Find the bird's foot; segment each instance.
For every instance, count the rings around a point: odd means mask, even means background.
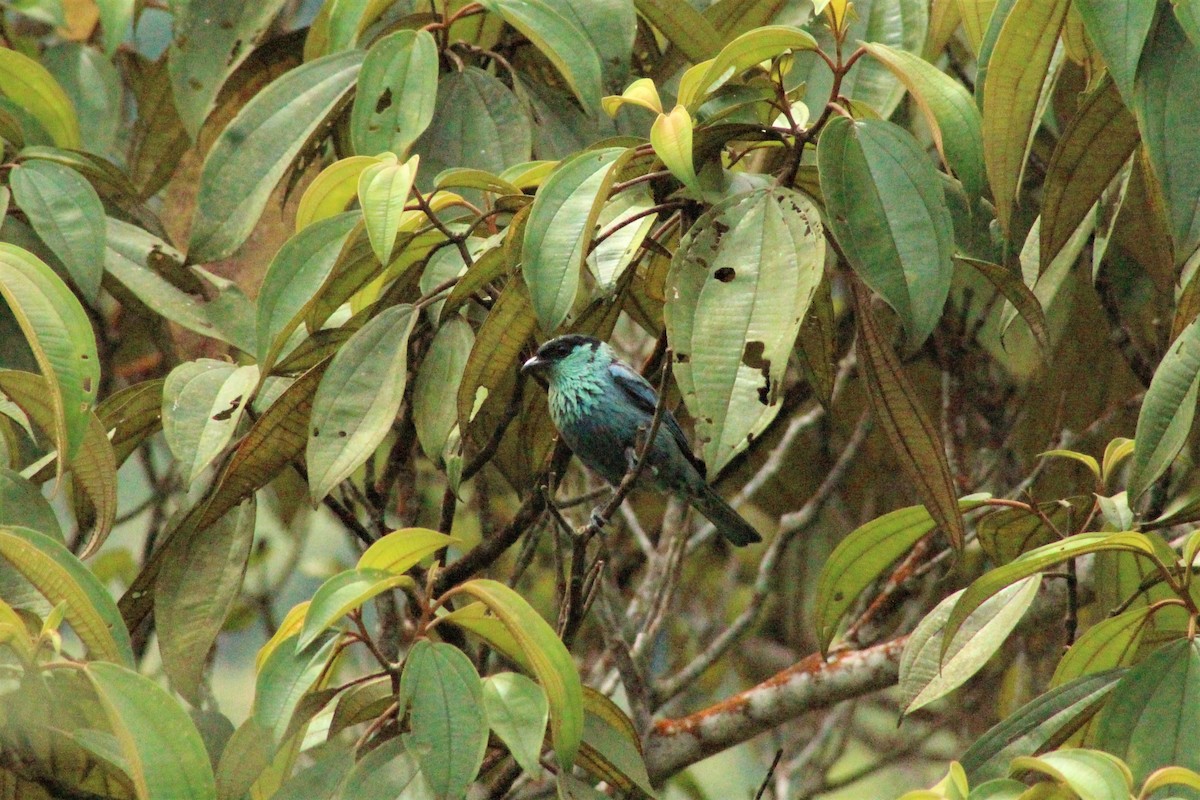
[[[603,529],[607,522],[602,513],[603,506],[598,506],[593,508],[589,517],[589,525],[597,532]]]

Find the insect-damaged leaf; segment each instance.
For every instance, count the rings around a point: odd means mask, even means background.
[[[760,189],[723,201],[704,214],[681,243],[667,277],[667,303],[664,310],[668,339],[674,351],[672,368],[690,414],[695,418],[705,461],[714,475],[770,423],[780,408],[782,378],[801,324],[823,272],[825,245],[818,211],[804,195],[789,189]]]
[[[363,156],[374,156],[387,150],[401,156],[428,126],[433,117],[438,75],[438,51],[433,37],[426,31],[401,30],[374,43],[367,53],[359,78],[351,116],[351,137],[355,152]]]
[[[860,363],[863,368],[873,414],[887,436],[903,472],[955,548],[962,548],[965,531],[958,505],[952,476],[941,439],[926,409],[922,406],[893,349],[884,338],[870,310],[870,293],[857,281],[854,285],[855,308],[859,334],[857,345]]]

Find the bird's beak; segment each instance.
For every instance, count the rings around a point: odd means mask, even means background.
[[[524,362],[521,368],[521,373],[530,374],[538,378],[548,368],[549,362],[541,359],[535,355]]]

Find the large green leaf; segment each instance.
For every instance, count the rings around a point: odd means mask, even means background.
[[[1027,552],[1008,564],[991,570],[973,582],[963,593],[946,622],[943,638],[943,652],[953,640],[958,630],[968,617],[988,599],[1004,588],[1046,568],[1084,555],[1109,551],[1127,552],[1150,557],[1156,556],[1154,545],[1145,534],[1132,532],[1098,533],[1077,534]]]
[[[171,798],[181,800],[210,800],[216,796],[215,780],[203,740],[183,707],[167,692],[153,681],[124,666],[93,661],[84,670],[94,686],[108,717],[139,798]]]
[[[429,128],[414,145],[423,165],[421,187],[430,186],[432,177],[449,167],[471,167],[498,174],[506,168],[530,160],[532,136],[528,114],[509,88],[495,77],[475,67],[469,67],[461,72],[450,72],[439,80],[434,116]]]
[[[410,800],[433,800],[437,798],[423,772],[415,754],[409,751],[404,737],[395,737],[372,750],[355,764],[342,785],[341,793],[337,795],[338,800]]]
[[[1069,0],[1017,0],[1001,27],[989,63],[983,90],[983,138],[985,163],[995,202],[997,220],[1006,235],[1010,234],[1010,222],[1033,132],[1039,123],[1037,116],[1042,88],[1069,4]]]
[[[545,693],[538,684],[518,673],[503,672],[484,679],[482,698],[490,727],[505,744],[516,762],[530,774],[537,774],[540,769],[539,759],[548,718],[549,708]]]
[[[63,539],[61,527],[52,508],[36,485],[19,474],[0,466],[0,526],[29,528],[52,538],[61,543]]]
[[[547,622],[519,595],[504,584],[488,579],[475,579],[457,586],[445,595],[467,594],[484,603],[516,641],[535,676],[545,691],[549,702],[552,739],[558,764],[567,770],[573,762],[583,734],[584,722],[582,687],[577,669],[569,652]]]
[[[617,287],[620,278],[642,251],[642,245],[659,217],[649,211],[655,205],[652,194],[645,186],[638,186],[620,193],[602,206],[597,217],[598,231],[606,232],[606,238],[593,247],[586,260],[588,266],[603,290],[611,291]]]
[[[822,651],[833,641],[841,617],[855,604],[862,592],[883,574],[885,570],[936,527],[933,517],[924,506],[911,506],[887,513],[855,529],[842,540],[825,562],[818,580],[814,604],[814,623]],[[958,502],[959,511],[967,511],[983,505],[988,495],[964,498]]]
[[[288,72],[257,94],[219,135],[205,159],[188,248],[189,259],[194,262],[214,261],[230,255],[244,242],[254,228],[272,191],[313,135],[317,134],[354,85],[363,57],[361,51],[349,51],[316,59]]]
[[[464,797],[482,762],[488,740],[488,724],[484,706],[483,687],[473,664],[461,650],[449,644],[432,642],[426,639],[417,642],[409,649],[400,686],[400,698],[407,706],[411,730],[403,739],[410,753],[416,754],[423,774],[438,798]]]
[[[578,764],[598,778],[615,787],[625,796],[654,798],[655,794],[645,765],[640,738],[632,721],[612,700],[589,687],[584,691],[585,717],[584,737],[578,757]]]
[[[114,152],[117,138],[122,128],[122,111],[123,87],[121,75],[111,61],[97,49],[80,42],[71,41],[56,44],[45,49],[41,56],[41,62],[64,90],[74,106],[82,126],[89,133],[80,144],[81,148],[94,154],[105,155]]]
[[[162,426],[167,443],[181,466],[189,485],[219,456],[234,435],[259,379],[259,368],[254,365],[240,367],[213,359],[200,359],[179,365],[167,377],[162,394]]]
[[[1114,670],[1087,675],[1048,691],[1023,706],[979,738],[959,760],[973,784],[1007,775],[1011,758],[1034,754],[1050,744],[1062,741],[1089,718],[1117,684],[1125,670]]]
[[[257,303],[257,357],[263,374],[268,374],[284,350],[289,338],[303,320],[303,310],[332,271],[350,232],[361,217],[358,213],[350,212],[319,220],[309,225],[287,240],[272,259],[259,291]]]
[[[365,168],[359,176],[357,194],[367,235],[373,251],[381,264],[389,264],[407,200],[411,191],[417,168],[418,157],[400,164],[394,154],[386,153],[374,164]]]
[[[70,100],[62,88],[42,65],[22,53],[8,47],[0,48],[0,92],[19,107],[32,116],[51,137],[55,145],[64,148],[78,148],[81,143],[80,124]]]
[[[775,418],[781,404],[783,378],[798,331],[824,270],[825,247],[819,213],[806,196],[785,188],[757,190],[727,199],[708,210],[691,229],[674,256],[667,278],[668,302],[664,310],[668,340],[673,350],[673,372],[689,412],[697,420],[697,436],[712,475],[718,472]]]
[[[1134,96],[1134,83],[1148,34],[1154,19],[1157,3],[1153,0],[1077,0],[1073,4],[1082,19],[1089,38],[1102,56],[1109,72],[1126,102],[1132,106]]]
[[[586,36],[599,58],[604,90],[614,93],[624,90],[629,72],[632,52],[637,30],[637,17],[634,0],[591,0],[586,5],[570,0],[543,0],[544,3],[574,25]]]
[[[969,616],[942,655],[944,625],[961,593],[957,592],[942,600],[921,622],[910,636],[901,659],[899,686],[905,713],[909,714],[948,694],[973,676],[1003,646],[1034,600],[1041,583],[1041,576],[1035,575],[1007,587],[989,599]]]
[[[1200,642],[1181,638],[1159,649],[1127,672],[1113,691],[1099,719],[1096,741],[1098,747],[1123,759],[1129,766],[1138,785],[1157,768],[1168,766],[1179,766],[1194,770],[1200,769],[1200,727],[1195,724],[1200,698]],[[1180,797],[1196,798],[1200,794],[1193,791],[1176,790]]]
[[[1136,122],[1122,102],[1114,82],[1107,78],[1087,95],[1056,146],[1048,166],[1043,191],[1042,220],[1040,232],[1040,271],[1044,273],[1112,181],[1128,161],[1138,142],[1139,137]]]
[[[1185,444],[1194,420],[1200,376],[1200,320],[1194,320],[1178,336],[1160,362],[1142,404],[1136,429],[1132,471],[1128,485],[1128,496],[1134,501],[1168,468]]]
[[[437,93],[438,55],[436,43],[428,31],[401,30],[375,42],[367,52],[358,81],[351,116],[350,129],[354,151],[360,155],[373,156],[388,151],[402,156],[429,125],[433,117]]]
[[[91,658],[128,665],[133,665],[133,653],[129,636],[118,611],[107,590],[94,575],[62,544],[49,535],[21,527],[0,527],[0,554],[53,604],[65,602],[65,618],[87,649]]]
[[[937,148],[949,169],[959,178],[968,197],[973,198],[983,195],[986,180],[983,157],[982,119],[971,95],[962,84],[916,54],[881,44],[869,43],[864,45],[868,53],[889,68],[912,95],[925,117]]]
[[[441,462],[443,449],[458,420],[456,403],[447,400],[457,398],[466,365],[475,340],[474,331],[464,317],[453,315],[440,325],[417,371],[413,392],[413,421],[419,441],[426,455],[436,462]]]
[[[720,35],[711,22],[687,3],[681,3],[674,0],[634,0],[638,13],[656,28],[692,62],[697,63],[715,56],[721,48],[722,43]]]
[[[403,399],[407,373],[408,337],[418,316],[411,304],[387,308],[352,336],[333,357],[314,398],[306,454],[311,496],[316,503],[368,458],[388,434]]]
[[[160,651],[164,668],[174,689],[195,705],[200,704],[200,686],[210,650],[240,594],[243,578],[254,538],[256,505],[253,498],[205,529],[190,529],[185,535],[173,537],[164,545],[163,566],[155,583],[154,600]]]
[[[68,287],[46,264],[29,252],[10,244],[0,242],[0,295],[16,318],[46,380],[54,413],[53,437],[60,455],[58,471],[60,475],[85,438],[99,386],[100,366],[90,321],[82,306]]]
[[[1147,152],[1161,187],[1169,215],[1172,235],[1180,261],[1191,254],[1200,242],[1200,142],[1196,133],[1200,128],[1200,105],[1195,101],[1200,94],[1200,48],[1187,39],[1173,14],[1161,14],[1137,76],[1133,104]]]
[[[89,304],[97,300],[104,266],[106,222],[104,208],[92,185],[74,170],[51,161],[31,160],[14,167],[10,173],[10,184],[14,199],[40,237],[61,261]]]
[[[553,4],[542,0],[481,0],[481,5],[502,18],[526,37],[556,68],[587,111],[593,112],[599,109],[602,86],[601,65],[599,55],[591,39],[578,27],[573,19],[558,13]]]
[[[828,221],[854,271],[897,312],[904,324],[911,349],[920,345],[937,325],[948,294],[953,271],[953,225],[939,177],[918,143],[906,131],[886,121],[853,121],[839,116],[830,121],[819,139],[817,155]]]
[[[522,274],[529,288],[534,310],[543,331],[553,332],[565,321],[574,304],[582,278],[582,268],[595,232],[597,219],[624,155],[631,152],[621,147],[582,152],[560,165],[539,190],[524,230]]]
[[[297,708],[306,694],[314,688],[326,671],[339,637],[329,635],[300,650],[290,646],[276,647],[258,668],[252,714],[253,719],[265,730],[271,732],[277,745],[283,742]]]
[[[1058,786],[1069,790],[1075,796],[1089,800],[1125,800],[1132,795],[1132,780],[1129,768],[1118,759],[1107,753],[1079,748],[1050,752],[1038,757],[1027,756],[1014,759],[1010,768],[1013,773],[1039,773],[1048,777]]]

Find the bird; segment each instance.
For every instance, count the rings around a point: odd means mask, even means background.
[[[547,388],[550,418],[564,441],[583,464],[616,488],[637,461],[639,449],[651,427],[658,401],[656,389],[636,370],[620,358],[609,344],[590,336],[569,333],[547,341],[521,366],[521,372],[532,376]],[[704,463],[694,455],[678,422],[669,409],[664,409],[639,482],[644,484],[648,479],[659,490],[682,497],[703,515],[734,545],[742,546],[761,541],[760,535],[706,481]]]

